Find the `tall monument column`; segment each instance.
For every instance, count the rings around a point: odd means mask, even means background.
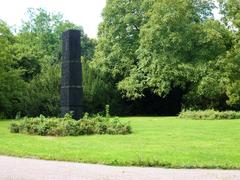
[[[63,41],[62,52],[62,70],[61,93],[61,116],[63,117],[66,113],[73,112],[73,118],[77,120],[81,118],[83,114],[83,99],[82,76],[82,66],[80,60],[81,53],[80,40],[80,31],[78,30],[68,30],[64,32],[63,31],[62,37]]]

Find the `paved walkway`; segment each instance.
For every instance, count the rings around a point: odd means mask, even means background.
[[[152,168],[130,167],[116,167],[101,165],[97,165],[67,162],[51,161],[30,159],[9,157],[4,156],[0,156],[0,180],[162,180],[219,180],[240,180],[240,170],[213,170],[191,169],[174,169]]]

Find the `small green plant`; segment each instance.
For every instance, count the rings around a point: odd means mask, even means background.
[[[82,135],[101,134],[127,134],[131,133],[131,127],[129,123],[125,123],[121,122],[118,118],[113,118],[113,119],[105,117],[98,115],[91,117],[86,112],[82,120],[77,121],[73,119],[70,113],[67,113],[64,118],[47,118],[42,115],[38,117],[34,118],[29,118],[25,117],[24,119],[16,122],[11,123],[10,128],[11,133],[22,133],[35,135],[48,136],[78,136]]]
[[[70,112],[66,113],[64,117],[64,119],[72,119],[73,113],[71,110]]]
[[[224,111],[206,110],[200,110],[196,111],[188,110],[183,110],[179,115],[180,118],[191,119],[195,119],[202,120],[206,119],[207,120],[212,120],[229,119],[240,119],[240,112],[232,111]]]
[[[85,113],[84,114],[83,119],[88,119],[89,117],[89,113],[87,112]]]
[[[105,105],[105,116],[106,118],[110,118],[110,106],[109,105]]]
[[[12,123],[10,127],[10,132],[13,133],[19,133],[19,125],[16,123]]]

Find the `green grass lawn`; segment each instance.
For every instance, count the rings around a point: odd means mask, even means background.
[[[240,169],[240,120],[220,120],[216,121],[212,120],[185,120],[174,117],[129,117],[120,119],[124,121],[130,120],[133,130],[133,134],[127,135],[98,135],[74,137],[48,137],[34,136],[19,134],[11,134],[8,128],[11,120],[0,120],[0,155],[7,155],[25,157],[31,157],[45,159],[70,161],[107,164],[112,165],[127,165],[150,166],[158,166],[180,168],[217,168]]]

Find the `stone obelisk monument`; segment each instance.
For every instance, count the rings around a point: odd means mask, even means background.
[[[83,114],[83,99],[82,76],[82,67],[80,59],[81,54],[80,39],[80,31],[78,30],[66,30],[62,35],[63,42],[62,53],[62,70],[61,93],[61,114],[62,118],[66,113],[72,112],[73,114],[73,118],[77,120],[81,118]]]

